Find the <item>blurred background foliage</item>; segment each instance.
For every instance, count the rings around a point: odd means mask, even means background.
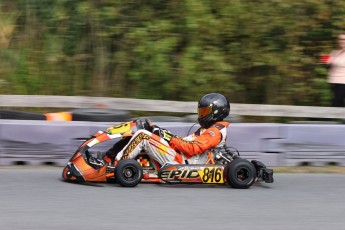
[[[78,95],[195,101],[203,94],[215,91],[225,94],[234,103],[304,105],[329,106],[331,94],[326,80],[327,69],[319,63],[319,55],[329,53],[336,46],[335,39],[345,26],[345,1],[321,0],[306,0],[302,1],[288,0],[202,0],[174,1],[140,0],[0,0],[0,94]]]

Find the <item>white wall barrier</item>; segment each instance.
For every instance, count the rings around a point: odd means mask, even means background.
[[[316,165],[335,164],[345,166],[345,125],[309,124],[265,124],[240,123],[236,124],[231,124],[228,130],[228,136],[227,145],[234,147],[240,151],[241,156],[248,159],[257,159],[262,161],[269,166],[292,166],[304,164]],[[0,120],[0,165],[13,165],[17,164],[40,165],[49,165],[64,166],[83,140],[99,130],[102,130],[112,124],[99,122],[75,122],[8,120]],[[175,134],[182,136],[186,136],[187,134],[196,130],[198,126],[192,123],[170,122],[156,124],[170,130]],[[110,141],[99,145],[92,151],[103,151],[111,146],[114,142]]]

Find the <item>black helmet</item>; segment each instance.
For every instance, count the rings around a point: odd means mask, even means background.
[[[230,105],[226,97],[221,94],[217,93],[211,93],[205,95],[199,100],[198,105],[198,121],[201,126],[201,127],[206,128],[210,126],[217,121],[221,121],[222,120],[229,115],[230,111]]]

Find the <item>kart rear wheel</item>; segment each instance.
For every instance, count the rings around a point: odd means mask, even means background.
[[[256,170],[253,164],[247,160],[239,158],[238,158],[236,159],[235,159],[226,166],[224,170],[224,177],[226,178],[227,182],[231,187],[241,189],[246,189],[250,187],[254,182],[256,177]]]
[[[115,174],[116,180],[121,186],[126,187],[133,187],[137,185],[141,180],[143,176],[143,172],[142,168],[136,160],[132,159],[125,159],[119,161],[115,168]]]

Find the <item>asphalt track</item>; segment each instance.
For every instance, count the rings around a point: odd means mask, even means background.
[[[82,185],[63,182],[60,178],[62,168],[56,167],[46,168],[9,167],[0,169],[0,230],[22,230],[99,229],[147,229],[151,230],[184,229],[251,229],[255,230],[282,229],[296,230],[305,229],[334,229],[338,230],[345,229],[345,174],[275,174],[275,184],[257,184],[246,190],[237,190],[225,186],[185,185],[169,185],[141,184],[134,188],[122,188],[115,184],[104,184]]]

